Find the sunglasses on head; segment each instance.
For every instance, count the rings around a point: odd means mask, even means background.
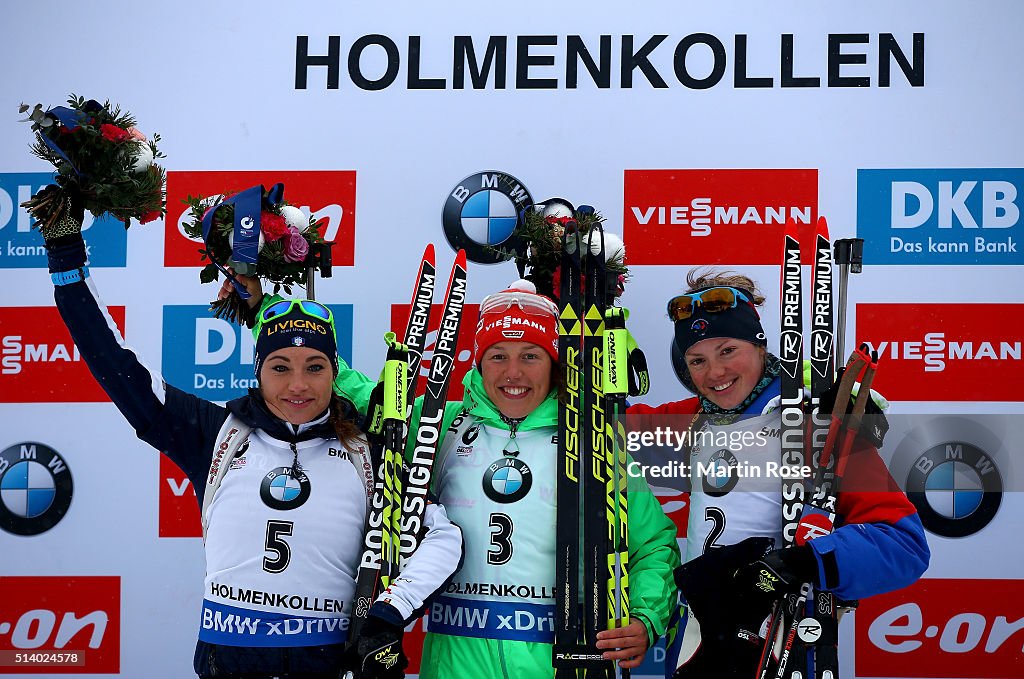
[[[534,294],[521,294],[503,292],[488,296],[481,303],[479,309],[479,315],[505,312],[517,306],[524,314],[547,317],[557,317],[558,313],[557,305],[545,298]]]
[[[736,307],[740,302],[752,304],[748,294],[739,289],[728,287],[715,287],[681,295],[671,299],[668,303],[668,315],[672,321],[678,321],[686,319],[692,316],[698,306],[706,313],[719,313]]]
[[[261,312],[260,317],[261,322],[265,323],[279,316],[285,315],[289,313],[297,306],[301,312],[308,316],[319,319],[328,323],[333,323],[333,313],[329,308],[315,301],[298,299],[296,300],[283,300],[270,305]]]

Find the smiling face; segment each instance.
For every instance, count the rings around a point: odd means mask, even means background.
[[[523,342],[500,342],[487,348],[480,362],[480,369],[485,391],[500,412],[508,418],[519,419],[527,416],[542,403],[551,391],[552,359],[543,348],[535,344]]]
[[[312,421],[326,410],[330,402],[334,377],[332,366],[326,355],[318,350],[302,347],[289,347],[275,351],[268,356],[261,367],[259,376],[261,392],[269,410],[278,417],[292,424],[302,424]]]
[[[694,384],[700,393],[721,408],[728,410],[736,407],[744,401],[758,383],[764,370],[765,349],[746,341],[732,338],[712,338],[695,343],[685,353],[686,364]]]

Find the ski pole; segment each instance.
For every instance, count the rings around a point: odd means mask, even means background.
[[[629,334],[625,327],[628,311],[617,306],[605,309],[604,364],[605,392],[609,406],[609,440],[606,455],[608,471],[607,476],[611,493],[608,519],[613,556],[609,563],[614,579],[614,593],[612,623],[611,627],[618,628],[629,625],[628,572],[628,500],[625,439],[625,430],[622,419],[625,409],[625,399],[629,389],[627,378],[628,372]],[[616,662],[615,669],[616,676],[628,679],[631,671],[619,667]]]
[[[857,238],[837,240],[834,245],[834,260],[840,270],[840,283],[838,297],[837,340],[837,347],[836,356],[843,357],[845,346],[846,322],[848,282],[850,273],[858,274],[862,272],[863,258],[863,239]]]

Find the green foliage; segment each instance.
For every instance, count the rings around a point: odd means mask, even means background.
[[[299,261],[293,261],[286,257],[287,236],[273,240],[266,238],[258,254],[256,265],[233,261],[231,239],[235,222],[235,204],[224,203],[222,198],[207,198],[189,195],[184,202],[189,206],[190,218],[184,225],[184,231],[189,237],[203,239],[203,219],[209,210],[214,209],[210,235],[199,252],[205,260],[212,261],[200,273],[201,283],[216,282],[220,273],[214,262],[239,274],[258,277],[273,284],[274,293],[283,290],[290,295],[293,284],[304,288],[310,255]],[[217,317],[232,321],[247,320],[247,304],[234,292],[226,298],[210,302]],[[314,246],[325,242],[321,234],[319,221],[310,217],[307,228],[301,234],[311,253]],[[262,206],[261,227],[270,215],[280,217],[280,210],[288,203],[270,204],[264,192]],[[229,198],[234,193],[225,193],[223,198]]]
[[[544,218],[541,212],[534,210],[526,210],[524,219],[517,227],[516,233],[522,240],[525,246],[525,255],[513,254],[511,258],[519,264],[524,264],[528,271],[525,277],[534,283],[539,293],[557,299],[559,293],[557,276],[561,263],[561,252],[564,227],[560,220]],[[596,212],[575,213],[574,218],[578,225],[584,243],[583,256],[590,256],[586,244],[595,225],[605,222],[605,218]],[[606,260],[607,277],[617,284],[611,289],[621,288],[630,273],[621,259]],[[616,283],[622,275],[622,284]]]
[[[132,218],[144,224],[165,214],[163,189],[166,177],[164,169],[154,162],[135,171],[134,166],[141,153],[141,145],[146,145],[155,160],[164,156],[157,147],[159,134],[146,142],[139,138],[143,135],[135,130],[136,119],[108,101],[102,104],[71,94],[67,107],[73,110],[77,125],[65,125],[54,115],[37,104],[24,122],[31,122],[35,140],[31,147],[33,154],[56,167],[56,184],[66,191],[78,192],[85,206],[96,218],[109,213],[129,226]],[[38,222],[47,217],[32,210],[35,206],[30,200],[26,206]],[[27,114],[29,107],[22,103],[20,111]],[[56,146],[59,152],[50,146],[47,141]]]

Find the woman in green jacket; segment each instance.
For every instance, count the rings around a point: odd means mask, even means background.
[[[464,535],[464,563],[444,592],[431,604],[420,674],[424,679],[448,677],[551,677],[554,612],[558,389],[557,308],[551,300],[535,293],[531,283],[520,281],[515,287],[484,299],[476,333],[475,367],[464,376],[464,400],[446,404],[442,429],[446,432],[434,462],[432,488]],[[599,633],[598,647],[624,668],[638,667],[647,651],[664,632],[677,594],[672,571],[680,564],[675,528],[642,478],[628,478],[630,625]],[[343,365],[334,390],[365,410],[376,382]],[[416,401],[410,431],[416,432],[422,400]]]

